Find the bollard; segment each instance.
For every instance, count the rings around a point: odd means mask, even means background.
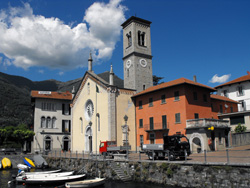
[[[206,152],[208,151],[204,150],[204,155],[205,165],[207,162],[207,157]]]
[[[230,163],[229,158],[229,150],[227,149],[226,148],[227,160],[228,165]]]

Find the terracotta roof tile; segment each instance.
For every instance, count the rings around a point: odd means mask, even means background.
[[[38,91],[32,90],[31,93],[31,97],[34,98],[40,98],[55,99],[71,100],[72,100],[72,95],[69,91],[65,92],[59,92],[43,91]]]
[[[250,74],[243,76],[228,82],[215,87],[216,88],[218,88],[224,86],[233,84],[242,82],[246,81],[250,81]]]
[[[234,103],[240,103],[236,101],[228,98],[227,97],[214,94],[213,94],[209,96],[212,98],[210,99],[223,100],[221,101],[226,101]]]
[[[185,78],[181,78],[171,81],[167,82],[154,86],[150,87],[143,91],[139,93],[138,93],[132,97],[135,97],[146,94],[147,93],[153,92],[159,90],[170,87],[179,85],[183,84],[187,84],[194,85],[200,87],[206,88],[212,91],[212,92],[217,90],[214,89],[214,88],[201,84]]]

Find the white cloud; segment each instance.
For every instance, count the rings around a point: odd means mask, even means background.
[[[218,77],[217,73],[216,76],[215,74],[209,82],[212,83],[222,83],[227,82],[231,75],[231,74],[224,75],[220,77]]]
[[[41,74],[45,73],[44,72],[44,70],[39,70],[38,72]]]
[[[57,74],[61,76],[65,73],[61,71]]]
[[[3,53],[7,58],[11,59],[10,63],[16,66],[26,69],[33,66],[42,66],[51,68],[55,68],[63,70],[73,69],[79,67],[87,66],[87,61],[90,49],[92,51],[94,59],[101,60],[105,60],[110,58],[121,33],[121,25],[125,20],[124,12],[126,11],[126,7],[121,5],[121,0],[110,0],[110,3],[103,3],[95,2],[86,10],[83,22],[73,27],[64,23],[59,18],[46,18],[41,15],[34,15],[32,9],[28,3],[24,3],[24,7],[11,7],[7,10],[0,10],[0,53]]]

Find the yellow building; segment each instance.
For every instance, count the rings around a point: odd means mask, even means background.
[[[131,145],[131,150],[135,152],[136,148],[135,144],[136,142],[135,113],[134,105],[130,97],[135,94],[135,90],[127,89],[123,89],[123,80],[122,80],[113,74],[112,64],[110,72],[105,72],[98,75],[92,71],[92,58],[90,53],[89,64],[89,68],[84,75],[78,90],[75,94],[71,104],[72,112],[72,135],[71,150],[81,152],[99,152],[99,147],[100,141],[116,141],[118,146],[125,145],[126,143],[126,135],[128,135],[128,144]],[[126,122],[124,117],[128,117]]]

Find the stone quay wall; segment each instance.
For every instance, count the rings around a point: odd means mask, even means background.
[[[250,188],[250,166],[211,165],[203,164],[190,164],[161,161],[162,162],[156,161],[125,161],[103,160],[75,159],[77,158],[64,158],[46,157],[46,160],[51,168],[60,168],[64,170],[73,170],[77,172],[83,172],[92,177],[97,176],[105,177],[111,180],[120,180],[120,177],[112,166],[117,165],[124,173],[124,174],[130,177],[132,181],[148,183],[152,183],[166,185],[182,187],[193,187],[216,188]]]

